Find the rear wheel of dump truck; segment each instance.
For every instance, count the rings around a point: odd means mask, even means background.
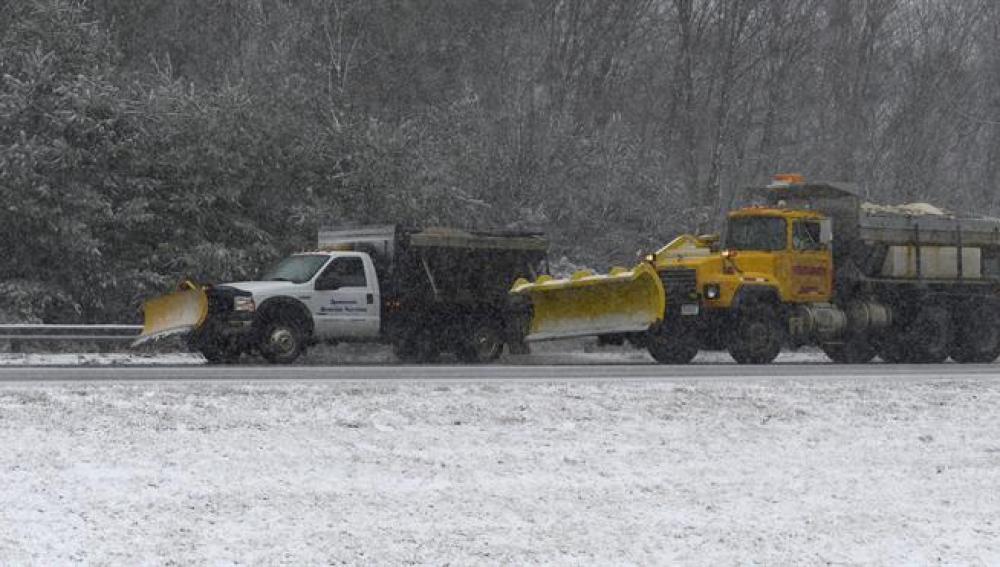
[[[939,306],[926,306],[921,309],[908,325],[900,329],[895,327],[884,340],[879,352],[882,359],[889,363],[940,363],[947,359],[952,342],[951,320],[947,310]]]
[[[666,332],[662,330],[649,333],[646,342],[646,347],[649,353],[659,364],[688,364],[697,355],[699,348],[696,338],[680,330],[674,333]]]
[[[780,352],[783,336],[781,324],[775,309],[768,305],[758,305],[746,309],[739,313],[733,332],[730,338],[728,351],[735,361],[740,364],[768,364],[776,358]]]
[[[456,354],[461,361],[472,363],[483,363],[493,361],[500,357],[503,347],[503,342],[500,332],[491,324],[484,321],[474,325],[458,348]]]
[[[957,317],[953,320],[954,334],[953,342],[950,352],[951,358],[957,362],[964,363],[986,363],[993,362],[1000,354],[1000,328],[996,321],[996,312],[992,309],[974,306],[970,306],[957,312]]]
[[[261,327],[258,347],[263,357],[269,362],[275,364],[289,364],[295,361],[304,350],[305,334],[302,329],[302,325],[292,316],[278,313],[269,318]]]
[[[929,306],[922,309],[910,326],[909,333],[912,337],[910,353],[907,361],[918,363],[941,363],[947,359],[952,342],[952,332],[951,319],[947,310],[942,307],[934,306]]]
[[[842,343],[828,343],[821,345],[821,348],[828,357],[834,362],[840,364],[862,364],[870,362],[877,355],[877,348],[869,337],[861,336],[863,337],[852,337]]]

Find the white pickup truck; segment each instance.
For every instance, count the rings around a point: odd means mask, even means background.
[[[521,349],[531,311],[508,293],[516,278],[539,276],[544,266],[547,243],[539,234],[470,232],[454,229],[409,230],[393,225],[320,231],[317,250],[290,255],[255,280],[202,287],[204,310],[197,315],[178,314],[175,308],[146,309],[146,335],[186,325],[192,329],[189,342],[212,362],[232,362],[244,353],[259,353],[273,363],[291,363],[310,345],[319,342],[372,341],[392,343],[398,356],[405,361],[434,361],[442,351],[451,351],[464,361],[483,362],[498,358],[505,343]]]

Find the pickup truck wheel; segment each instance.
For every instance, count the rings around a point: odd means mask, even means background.
[[[824,352],[834,363],[843,364],[863,364],[871,361],[877,353],[877,349],[868,337],[852,337],[842,343],[829,343],[821,345],[821,348]]]
[[[290,364],[298,358],[304,349],[304,337],[300,327],[293,319],[279,316],[270,320],[263,325],[260,337],[259,349],[263,357],[269,362],[275,364]]]
[[[438,361],[440,356],[440,349],[432,338],[428,336],[422,336],[418,337],[411,337],[399,339],[394,346],[394,351],[397,357],[402,361],[408,363],[432,363]]]
[[[503,342],[499,332],[494,326],[488,323],[480,323],[472,328],[466,339],[459,347],[456,354],[461,361],[471,363],[485,363],[495,360],[500,357],[503,347]]]
[[[735,361],[740,364],[767,364],[772,362],[780,352],[783,335],[779,320],[774,308],[766,305],[760,305],[741,312],[738,316],[728,351]]]
[[[955,334],[950,353],[951,358],[955,361],[961,363],[991,363],[1000,355],[1000,329],[995,320],[995,314],[992,310],[984,309],[970,309],[961,311],[963,316],[961,321],[955,320]]]
[[[689,364],[697,354],[699,349],[697,341],[688,335],[679,332],[675,335],[658,332],[648,334],[646,345],[649,354],[660,364]]]
[[[394,353],[400,361],[410,363],[417,362],[417,350],[415,341],[408,339],[400,339],[393,346]]]

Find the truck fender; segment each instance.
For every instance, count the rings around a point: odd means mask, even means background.
[[[781,304],[778,290],[773,286],[756,284],[758,285],[742,285],[735,295],[732,304],[731,310],[735,313],[753,305],[766,304],[777,306]]]
[[[301,324],[301,329],[305,337],[311,337],[314,330],[314,320],[307,306],[297,299],[285,296],[280,296],[267,299],[257,308],[255,320],[255,325],[258,329],[262,328],[265,322],[280,313],[292,317]]]

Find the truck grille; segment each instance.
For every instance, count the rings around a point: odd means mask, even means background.
[[[679,309],[682,303],[696,303],[698,299],[696,273],[695,269],[680,268],[662,270],[659,274],[665,290],[668,310]]]

